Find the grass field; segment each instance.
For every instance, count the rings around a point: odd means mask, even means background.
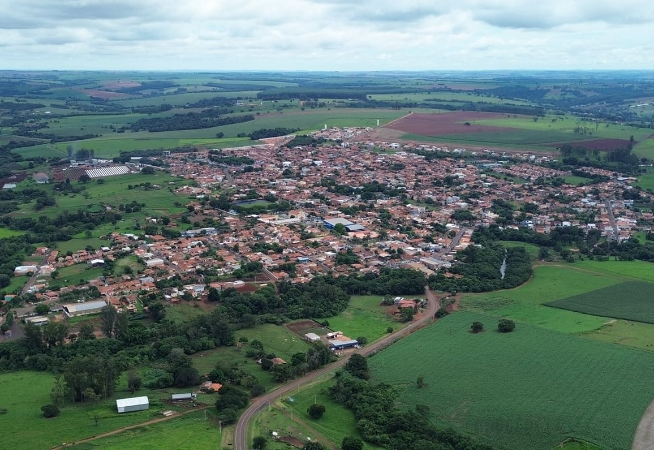
[[[540,326],[551,330],[572,333],[586,332],[600,328],[607,319],[579,313],[547,307],[543,303],[556,300],[574,295],[581,294],[616,284],[623,280],[619,277],[579,270],[576,264],[567,266],[540,266],[535,268],[533,278],[527,283],[514,289],[478,294],[465,294],[461,301],[461,308],[500,317],[508,317],[515,320]]]
[[[470,433],[501,449],[549,449],[570,437],[580,438],[609,450],[629,448],[636,427],[642,415],[654,396],[654,388],[649,375],[654,369],[654,354],[619,346],[612,346],[519,323],[514,333],[502,334],[494,331],[498,318],[459,311],[413,334],[368,360],[373,380],[392,383],[401,391],[400,403],[408,408],[417,403],[428,404],[432,409],[434,422]],[[482,321],[488,330],[476,335],[469,332],[472,321]],[[424,375],[427,387],[419,390],[414,381],[419,374]]]
[[[654,190],[654,171],[650,170],[645,174],[639,175],[636,183],[634,184],[645,190]],[[654,158],[654,148],[651,156]]]
[[[332,401],[327,390],[329,386],[333,385],[333,380],[329,379],[292,393],[276,403],[275,408],[261,413],[256,420],[253,429],[253,435],[266,433],[270,430],[279,431],[282,435],[289,428],[294,426],[302,428],[302,424],[306,424],[335,445],[339,446],[345,436],[353,436],[361,438],[356,428],[354,414],[342,405]],[[322,418],[318,420],[311,419],[307,412],[307,408],[314,402],[325,406],[326,410]],[[365,443],[364,450],[381,450],[381,447]],[[290,396],[294,401],[287,400]],[[310,431],[305,432],[311,437]],[[289,422],[285,426],[283,422]],[[290,415],[291,410],[293,420]],[[273,446],[272,449],[278,448]]]
[[[396,330],[406,325],[397,321],[390,315],[386,313],[388,307],[379,306],[383,298],[382,296],[352,296],[349,304],[346,310],[337,316],[324,319],[314,319],[321,323],[325,319],[330,323],[329,327],[333,330],[341,331],[347,336],[353,339],[364,336],[371,342],[379,339],[385,335],[389,326]]]
[[[143,426],[108,437],[71,447],[76,450],[89,450],[93,449],[112,450],[123,450],[127,448],[135,450],[150,450],[167,448],[179,450],[210,449],[220,449],[220,435],[217,425],[206,419],[203,410],[183,416],[161,423]]]
[[[18,277],[12,277],[10,280],[10,284],[4,288],[0,289],[0,291],[7,293],[19,293],[27,282],[30,277],[24,276]]]
[[[58,276],[56,279],[50,282],[51,287],[56,285],[67,286],[79,285],[102,276],[103,269],[99,267],[93,268],[89,265],[85,263],[81,263],[70,266],[61,268],[57,270]]]
[[[81,237],[77,238],[74,238],[68,241],[61,241],[57,243],[57,249],[60,253],[64,254],[69,251],[74,252],[85,249],[88,245],[96,249],[100,248],[100,247],[109,245],[110,241],[97,238],[92,238]]]
[[[539,253],[540,247],[534,244],[527,243],[515,241],[497,241],[505,247],[509,248],[520,247],[524,248],[526,252],[529,256],[532,261],[538,259],[538,255]]]
[[[20,236],[24,234],[24,232],[16,230],[12,230],[5,228],[0,228],[0,239],[2,239],[15,236]]]
[[[575,263],[571,268],[577,268],[610,276],[620,277],[626,280],[639,280],[654,283],[654,264],[643,261],[605,261],[583,260]]]
[[[654,300],[651,295],[654,285],[646,282],[625,282],[589,292],[545,303],[548,306],[598,316],[629,320],[654,324]]]
[[[119,415],[116,411],[115,399],[132,396],[126,388],[125,376],[121,380],[114,398],[92,404],[74,405],[68,404],[62,407],[60,416],[53,419],[44,419],[41,414],[40,407],[51,402],[50,391],[54,383],[53,374],[22,371],[20,372],[0,374],[0,388],[2,392],[0,399],[0,407],[8,409],[7,413],[0,416],[0,426],[6,436],[12,436],[11,449],[22,450],[44,449],[114,430],[126,426],[137,424],[161,416],[162,407],[159,398],[169,398],[169,393],[160,393],[143,389],[139,391],[138,395],[148,395],[151,403],[151,410]],[[101,416],[96,427],[92,414],[95,411]]]
[[[273,380],[270,372],[262,370],[260,366],[252,359],[245,356],[247,349],[247,343],[243,348],[231,347],[221,347],[213,350],[201,352],[192,355],[194,367],[202,374],[209,373],[220,362],[225,365],[236,364],[256,377],[262,385],[269,389],[277,385]],[[255,328],[239,330],[235,333],[237,341],[240,337],[246,337],[251,341],[256,339],[262,342],[266,353],[272,353],[290,363],[292,355],[299,352],[306,352],[309,344],[294,333],[284,327],[270,324],[265,324]]]
[[[171,305],[166,308],[166,318],[175,322],[182,322],[187,321],[193,318],[206,313],[200,307],[196,307],[194,303],[177,303],[179,304]]]

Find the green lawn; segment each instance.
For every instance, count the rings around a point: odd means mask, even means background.
[[[1,291],[9,294],[12,293],[19,293],[27,282],[30,277],[24,276],[18,277],[12,277],[10,280],[10,284],[4,288],[0,289]]]
[[[519,323],[513,333],[504,334],[494,331],[498,318],[459,311],[400,341],[369,360],[373,382],[389,382],[401,390],[400,405],[410,407],[418,403],[430,405],[434,422],[474,435],[499,449],[550,449],[570,437],[576,437],[599,445],[607,450],[629,448],[636,427],[643,413],[654,397],[654,388],[649,375],[654,369],[654,354],[625,347],[608,345]],[[476,335],[469,332],[472,321],[480,321],[486,325],[486,331]],[[418,389],[415,382],[418,375],[424,375],[426,388]]]
[[[385,335],[389,326],[396,330],[406,325],[395,320],[394,317],[386,313],[388,307],[379,306],[384,296],[352,296],[349,304],[346,310],[337,316],[324,319],[315,319],[316,321],[321,322],[326,319],[329,323],[329,328],[336,331],[342,331],[345,335],[355,339],[361,336],[367,337],[370,343],[377,340]],[[425,296],[413,296],[412,298],[419,297]]]
[[[586,314],[648,323],[654,325],[654,299],[652,295],[654,284],[643,282],[626,282],[546,303],[545,305],[566,310],[580,312]]]
[[[0,227],[0,239],[16,236],[20,236],[26,233],[16,230],[12,230],[5,228]]]
[[[580,270],[576,264],[567,266],[540,266],[535,268],[533,279],[518,288],[479,294],[464,294],[460,304],[463,309],[490,314],[494,316],[505,317],[543,327],[551,330],[572,333],[586,332],[597,329],[605,323],[607,319],[579,313],[551,308],[543,305],[543,303],[587,292],[620,283],[621,278]]]
[[[201,308],[194,303],[184,302],[179,303],[170,305],[166,308],[166,318],[175,322],[182,322],[187,321],[193,318],[205,313]]]
[[[52,288],[54,285],[64,286],[69,286],[83,284],[99,277],[103,275],[103,269],[99,267],[92,268],[89,264],[83,263],[61,268],[57,270],[58,277],[50,282]]]
[[[532,261],[537,260],[540,248],[538,245],[527,243],[515,241],[499,241],[497,242],[508,248],[523,247],[529,256]]]
[[[92,237],[91,238],[82,237],[78,238],[74,238],[68,241],[59,241],[56,248],[60,253],[65,255],[69,251],[74,253],[80,250],[84,250],[88,246],[98,249],[103,246],[108,246],[110,243],[110,241]]]
[[[220,435],[218,427],[211,419],[214,414],[207,414],[206,420],[204,411],[197,412],[176,418],[160,423],[140,427],[111,436],[92,441],[88,443],[73,446],[72,448],[78,450],[100,449],[105,450],[122,450],[126,449],[141,450],[156,450],[166,448],[179,450],[212,449],[220,449]]]

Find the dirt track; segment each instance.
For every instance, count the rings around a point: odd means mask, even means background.
[[[654,448],[654,400],[649,406],[640,421],[635,433],[632,445],[632,450],[650,450]]]
[[[291,391],[299,388],[305,384],[327,373],[335,370],[345,365],[347,358],[343,358],[319,370],[310,373],[301,378],[295,380],[255,400],[253,403],[240,417],[236,427],[234,447],[235,450],[248,450],[247,435],[248,426],[253,417],[265,408],[268,404],[273,402],[278,398]],[[425,290],[428,301],[427,309],[422,317],[404,328],[366,347],[356,350],[356,353],[366,356],[382,349],[392,344],[398,340],[431,323],[435,313],[440,306],[440,302],[437,296],[430,290],[426,288]]]

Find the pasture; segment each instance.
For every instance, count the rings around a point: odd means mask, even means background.
[[[173,448],[177,450],[193,450],[199,448],[210,449],[219,447],[221,437],[218,426],[211,421],[212,414],[205,416],[204,410],[192,413],[163,422],[131,429],[118,434],[70,447],[76,450],[90,450],[94,449],[111,450],[122,450],[126,448],[134,450],[141,450],[165,448]]]
[[[558,266],[547,265],[539,266],[534,269],[534,276],[530,281],[518,288],[478,294],[464,294],[460,304],[462,309],[484,313],[499,317],[505,317],[535,325],[551,330],[569,333],[576,333],[585,332],[597,329],[605,323],[607,319],[569,311],[547,307],[542,304],[574,295],[581,294],[620,283],[623,280],[619,277],[579,270],[576,265]]]
[[[202,375],[213,370],[218,362],[226,366],[234,364],[254,375],[262,385],[269,389],[277,385],[272,378],[270,372],[264,370],[251,358],[245,357],[248,347],[246,343],[241,349],[236,346],[230,347],[222,347],[197,353],[192,355],[193,365]],[[247,337],[250,342],[255,339],[262,342],[266,353],[272,353],[290,363],[292,355],[299,352],[305,352],[309,347],[308,343],[284,327],[271,324],[264,324],[251,329],[244,329],[236,331],[236,340],[242,337]]]
[[[401,391],[400,404],[408,408],[418,403],[430,405],[436,425],[449,426],[472,435],[500,449],[552,449],[567,438],[574,437],[596,444],[607,450],[629,448],[636,427],[642,415],[654,396],[654,389],[649,376],[654,368],[654,355],[648,352],[600,343],[519,323],[513,333],[504,334],[494,331],[498,318],[458,311],[400,341],[369,360],[373,382],[389,382]],[[473,320],[483,322],[487,330],[479,334],[469,333]],[[416,387],[417,375],[424,375],[427,386],[421,390]]]
[[[396,330],[402,328],[405,324],[397,321],[392,315],[388,314],[388,307],[379,305],[384,297],[371,295],[369,296],[351,296],[349,304],[345,311],[334,317],[323,319],[315,319],[319,322],[327,320],[331,329],[337,331],[341,331],[347,336],[353,339],[364,336],[371,342],[378,340],[387,333],[387,328],[391,327]]]
[[[61,409],[61,414],[58,418],[44,419],[40,410],[41,406],[51,403],[50,392],[54,384],[54,377],[50,373],[22,371],[18,372],[0,374],[0,387],[2,394],[0,401],[0,408],[7,408],[7,413],[0,415],[0,426],[6,436],[13,436],[10,448],[18,450],[32,450],[36,448],[49,448],[118,429],[122,427],[136,424],[160,417],[162,408],[159,398],[168,398],[168,393],[149,391],[143,388],[137,395],[149,395],[151,406],[150,410],[118,415],[114,399],[133,396],[127,391],[125,377],[121,378],[116,393],[113,398],[92,403],[80,404],[65,404]],[[100,418],[96,426],[93,416],[94,411]]]
[[[497,241],[502,245],[507,248],[521,247],[525,249],[526,252],[529,256],[532,261],[537,260],[540,249],[538,245],[516,241]]]
[[[652,295],[654,284],[643,282],[626,282],[546,303],[546,306],[598,316],[642,322],[654,324],[654,299]]]
[[[25,233],[21,231],[17,230],[11,230],[7,228],[4,228],[0,227],[0,239],[8,238],[11,237],[24,235]]]

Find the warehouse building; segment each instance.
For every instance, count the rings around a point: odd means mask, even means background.
[[[117,409],[118,413],[132,412],[136,411],[147,410],[149,409],[149,400],[147,396],[143,396],[141,397],[137,397],[121,399],[116,400]]]
[[[103,307],[104,307],[108,304],[103,300],[96,300],[88,302],[67,304],[62,305],[63,312],[69,317],[72,317],[99,313]]]

